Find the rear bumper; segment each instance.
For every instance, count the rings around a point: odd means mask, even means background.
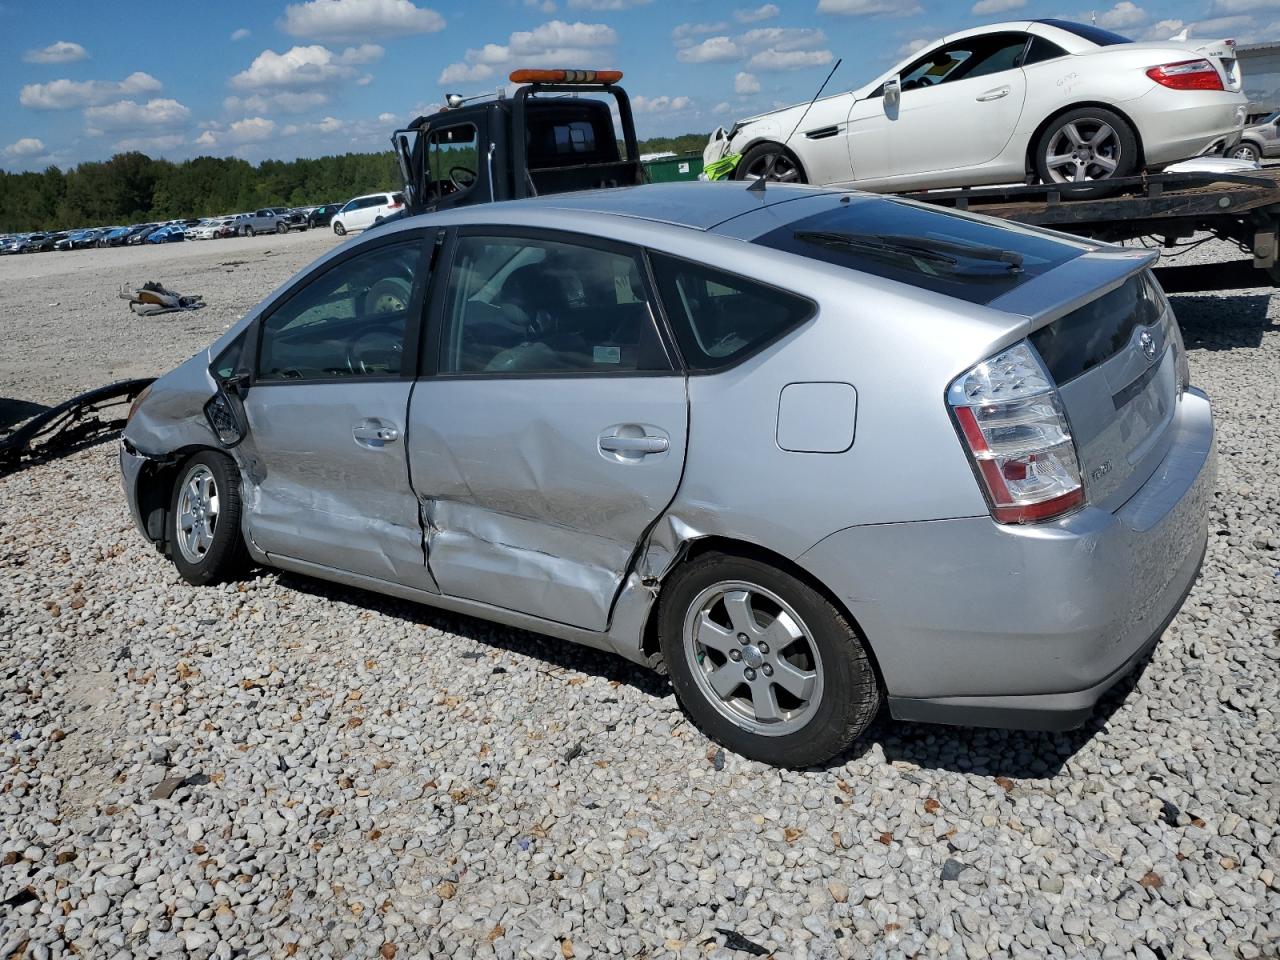
[[[1032,729],[1066,729],[1084,722],[1100,697],[1140,661],[1176,614],[1196,578],[1205,550],[1209,504],[1215,477],[1213,425],[1208,398],[1193,389],[1179,401],[1173,446],[1151,478],[1115,514],[1091,507],[1056,522],[1015,527],[998,525],[986,517],[853,528],[828,537],[801,557],[800,562],[841,597],[865,633],[882,672],[892,714],[902,719]]]
[[[1239,140],[1244,127],[1247,99],[1243,94],[1226,91],[1193,91],[1171,90],[1162,87],[1152,91],[1130,104],[1141,137],[1145,161],[1148,166],[1157,166],[1209,153],[1221,152],[1232,148]]]

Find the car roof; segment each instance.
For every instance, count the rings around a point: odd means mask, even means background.
[[[511,209],[562,210],[616,215],[708,231],[739,216],[788,202],[833,193],[829,189],[797,185],[771,184],[764,191],[751,191],[742,181],[708,182],[685,181],[557,194],[508,202],[502,205]]]

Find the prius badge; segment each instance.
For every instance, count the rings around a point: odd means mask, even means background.
[[[1143,331],[1139,338],[1139,345],[1143,353],[1148,361],[1152,361],[1156,358],[1157,350],[1156,343],[1150,332]]]

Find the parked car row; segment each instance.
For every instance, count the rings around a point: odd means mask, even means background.
[[[180,219],[156,223],[142,223],[123,226],[104,226],[57,232],[38,232],[0,236],[0,254],[27,253],[172,242],[187,240],[204,240],[269,233],[279,234],[331,226],[338,235],[366,228],[404,209],[404,199],[401,193],[379,193],[355,198],[346,203],[334,202],[296,208],[282,207],[264,207],[254,211],[203,218]]]

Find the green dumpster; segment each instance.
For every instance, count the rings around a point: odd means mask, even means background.
[[[703,169],[703,162],[701,154],[686,154],[675,156],[656,158],[642,161],[648,180],[655,183],[696,180]]]

